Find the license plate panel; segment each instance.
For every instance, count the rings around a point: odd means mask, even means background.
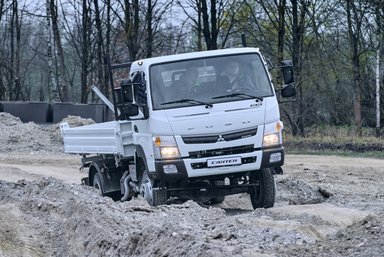
[[[208,159],[207,162],[207,167],[215,167],[226,166],[241,165],[241,157],[228,157],[226,158],[222,158]]]

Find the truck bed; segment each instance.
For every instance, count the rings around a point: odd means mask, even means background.
[[[65,153],[88,154],[109,154],[118,155],[125,157],[133,156],[134,152],[132,126],[131,121],[113,121],[109,122],[95,124],[71,128],[67,122],[60,124],[61,133],[64,143],[64,149]]]

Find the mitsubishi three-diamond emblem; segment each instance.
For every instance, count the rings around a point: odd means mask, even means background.
[[[218,140],[216,141],[218,142],[225,141],[225,140],[220,133]]]

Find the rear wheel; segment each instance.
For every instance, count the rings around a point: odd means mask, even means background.
[[[113,191],[115,192],[106,193],[105,195],[113,199],[115,202],[120,201],[122,196],[120,191]]]
[[[98,189],[100,197],[101,196],[107,196],[111,198],[115,201],[116,201],[120,200],[121,196],[121,195],[120,191],[111,192],[107,193],[104,193],[104,191],[100,177],[97,173],[96,173],[93,178],[93,188],[94,186],[97,190]]]
[[[211,204],[219,204],[223,202],[224,202],[225,198],[225,196],[220,196],[212,198],[209,202]]]
[[[103,196],[105,195],[103,191],[101,180],[99,175],[96,173],[93,178],[93,188],[94,186],[97,190],[98,188],[99,194],[99,195]]]
[[[258,171],[253,172],[249,179],[251,184],[256,184],[250,190],[250,196],[252,205],[254,209],[259,208],[268,208],[273,207],[275,199],[275,184],[273,174],[273,170],[269,168],[265,168]]]

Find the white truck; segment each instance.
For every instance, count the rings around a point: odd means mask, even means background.
[[[284,61],[280,67],[285,82],[281,89],[275,91],[267,67],[267,63],[257,48],[234,48],[190,53],[151,58],[135,61],[130,65],[129,79],[121,81],[120,87],[115,88],[111,77],[111,86],[114,90],[113,104],[104,97],[104,101],[114,111],[116,120],[108,122],[71,128],[65,123],[60,125],[66,153],[82,154],[82,167],[88,167],[88,176],[83,179],[83,183],[98,188],[102,194],[125,201],[141,194],[151,206],[164,204],[171,198],[189,199],[209,204],[215,204],[223,201],[227,194],[249,193],[253,208],[268,208],[274,206],[275,196],[274,174],[279,172],[284,162],[284,149],[282,145],[282,136],[283,124],[279,115],[278,97],[294,97],[295,91],[291,61]]]

